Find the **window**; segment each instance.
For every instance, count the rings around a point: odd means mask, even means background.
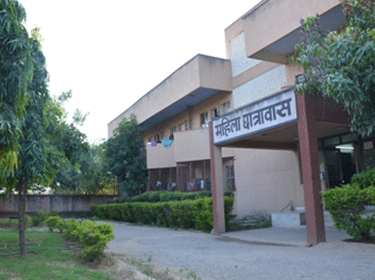
[[[205,128],[208,127],[209,120],[208,119],[208,114],[206,111],[204,114],[203,112],[200,116],[200,126],[201,128]]]
[[[187,120],[185,121],[179,125],[179,131],[183,131],[188,130],[188,121]]]
[[[153,142],[154,140],[154,138],[153,137],[149,137],[148,142]]]
[[[232,165],[227,165],[226,168],[226,186],[229,190],[233,190],[235,189],[234,172],[234,166]]]
[[[173,135],[175,131],[176,133],[177,129],[176,126],[172,126],[174,127],[171,127],[170,132],[171,132],[169,138],[169,140],[173,140],[174,139]]]
[[[162,131],[161,134],[161,140],[165,140],[165,131]]]
[[[191,118],[189,121],[189,128],[190,130],[193,129],[193,122]]]
[[[218,107],[211,110],[211,118],[217,117],[220,116],[220,107]]]
[[[156,134],[154,137],[155,140],[154,141],[158,142],[156,143],[161,143],[161,141],[160,134]]]
[[[230,112],[230,103],[229,101],[227,102],[222,104],[222,108],[223,114]]]

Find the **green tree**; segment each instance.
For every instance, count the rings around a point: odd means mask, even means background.
[[[12,172],[17,165],[17,159],[19,147],[19,141],[21,134],[21,121],[25,111],[25,106],[27,102],[27,86],[32,79],[33,67],[32,59],[30,49],[31,47],[28,33],[23,24],[26,17],[26,13],[23,7],[16,0],[0,0],[0,166]]]
[[[135,116],[133,115],[128,119],[122,120],[114,131],[114,137],[107,140],[106,160],[110,171],[115,176],[122,191],[127,193],[129,195],[136,195],[143,191],[147,183],[147,172],[146,159],[141,152],[145,147],[142,139],[138,137],[139,133]]]
[[[296,61],[304,67],[305,73],[300,79],[296,89],[298,93],[321,93],[332,98],[342,105],[349,114],[351,122],[351,130],[365,136],[374,134],[375,116],[375,19],[375,0],[344,0],[343,5],[348,24],[344,29],[338,32],[323,32],[320,27],[319,17],[309,17],[302,21],[302,42],[296,45]]]
[[[90,145],[88,152],[83,155],[80,163],[81,177],[82,186],[84,186],[83,191],[88,194],[100,194],[113,195],[117,194],[117,190],[116,186],[115,181],[112,174],[108,171],[105,160],[106,143],[104,141],[103,143],[95,144]]]
[[[64,92],[59,96],[50,99],[46,107],[46,114],[48,117],[48,122],[46,126],[46,132],[49,144],[57,151],[60,153],[60,160],[56,176],[50,186],[57,192],[64,193],[77,193],[82,186],[80,165],[82,158],[89,150],[89,146],[86,135],[78,130],[73,123],[69,124],[67,120],[67,113],[64,107],[64,103],[68,101],[72,96],[72,91]],[[82,123],[83,119],[79,122]]]
[[[47,87],[49,76],[47,71],[45,58],[41,50],[40,42],[38,40],[40,37],[38,29],[34,29],[29,39],[30,49],[30,55],[32,59],[33,67],[32,79],[27,86],[27,102],[25,106],[25,113],[22,119],[21,130],[17,139],[20,147],[18,153],[18,163],[14,173],[4,169],[1,170],[3,180],[1,185],[6,185],[9,191],[16,187],[18,191],[19,199],[19,236],[21,257],[25,255],[25,215],[26,197],[27,189],[35,184],[48,184],[55,175],[55,171],[53,167],[56,159],[54,151],[50,148],[45,140],[45,121],[44,112],[45,106],[50,97]]]

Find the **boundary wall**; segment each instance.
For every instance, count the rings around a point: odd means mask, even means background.
[[[102,195],[27,195],[26,204],[26,213],[30,215],[34,214],[41,210],[48,211],[54,210],[59,212],[60,216],[85,217],[92,215],[89,206],[103,203],[108,200],[118,196]],[[0,217],[7,217],[17,215],[18,211],[18,195],[0,195]]]

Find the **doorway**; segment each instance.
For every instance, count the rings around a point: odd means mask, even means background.
[[[354,143],[345,144],[337,145],[333,147],[325,147],[326,154],[328,182],[328,188],[333,188],[341,185],[350,183],[352,175],[356,173],[357,167],[356,168],[355,152]]]

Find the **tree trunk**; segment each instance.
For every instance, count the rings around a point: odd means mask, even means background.
[[[19,220],[19,233],[20,253],[21,257],[25,257],[25,217],[26,197],[26,183],[22,179],[19,183],[18,187],[19,191],[19,201],[18,208],[19,214],[18,212]]]

